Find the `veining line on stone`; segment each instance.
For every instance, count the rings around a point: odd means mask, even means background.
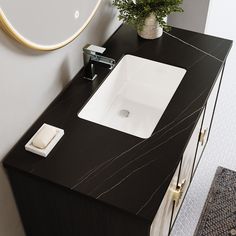
[[[96,186],[93,190],[89,192],[89,194],[93,193],[95,191],[106,182],[117,174],[128,166],[136,161],[137,161],[147,154],[153,150],[158,147],[159,146],[155,147],[138,156],[134,159],[130,161],[116,171],[110,176],[103,180],[103,182]],[[193,115],[197,112],[203,108],[199,108],[188,116],[181,120],[168,130],[163,133],[160,137],[162,137],[166,132],[170,131],[178,125]]]
[[[139,167],[134,170],[129,174],[123,178],[117,183],[107,190],[98,195],[96,198],[97,199],[108,193],[118,186],[122,183],[132,175],[142,169],[154,162],[157,161],[156,158],[155,160],[151,160],[145,164],[140,167]],[[191,127],[195,122],[196,124],[196,120],[194,123],[193,121],[190,125],[176,133],[177,134],[173,135],[166,140],[161,143],[157,146],[149,150],[148,153],[160,147],[166,143],[167,143],[172,139],[181,133],[185,131]]]
[[[106,168],[107,167],[116,160],[122,156],[136,147],[142,143],[146,141],[147,140],[142,140],[142,141],[136,144],[129,149],[128,149],[121,153],[119,155],[112,158],[108,160],[107,160],[96,167],[93,168],[91,172],[91,170],[89,171],[79,179],[80,182],[74,185],[71,189],[73,189],[80,185],[82,183],[92,175],[97,170],[101,167],[107,164],[109,164],[103,168]],[[93,176],[94,177],[97,175]],[[112,163],[109,163],[110,162]]]
[[[186,110],[188,110],[189,107],[203,95],[207,88],[205,88],[193,101],[186,106],[184,110],[183,110],[177,115],[175,119],[168,124],[166,125],[162,128],[156,131],[153,135],[160,133],[160,132],[168,127],[176,121]],[[201,109],[202,109],[202,107],[198,108]],[[183,120],[185,118],[184,116]]]
[[[221,62],[223,62],[223,61],[209,53],[208,53],[201,49],[189,43],[188,43],[185,41],[171,34],[166,32],[166,31],[163,32],[170,36],[189,46],[207,55]]]
[[[104,165],[106,164],[106,162],[110,161],[108,160],[105,162],[104,162],[93,168],[87,172],[85,172],[87,173],[83,175],[82,179],[80,178],[78,183],[70,188],[73,189],[81,183],[92,174],[98,169]]]
[[[192,63],[192,65],[191,65],[186,69],[188,70],[198,63],[199,62],[208,55],[204,55],[199,58],[199,59]],[[217,50],[223,43],[223,42],[220,43],[214,48],[215,49],[210,52],[211,53]]]
[[[128,175],[120,180],[120,181],[107,190],[103,192],[95,198],[97,199],[101,197],[107,193],[111,191],[122,183],[132,175],[142,169],[146,167],[147,166],[148,166],[152,163],[156,161],[157,160],[152,160],[147,163],[137,168]]]
[[[155,195],[167,180],[175,171],[175,169],[173,169],[169,175],[167,175],[163,182],[159,185],[151,195],[150,197],[144,204],[136,213],[137,216],[149,203],[153,198]]]
[[[108,162],[108,165],[103,168],[105,168],[109,166],[115,161],[128,152],[145,142],[147,140],[143,140],[135,145],[129,149],[123,152],[117,156],[106,161],[102,163],[96,167],[86,173],[78,183],[71,187],[73,188],[70,189],[73,189],[80,185],[82,183],[101,167],[107,164]],[[172,127],[171,128],[166,130],[160,137],[161,137],[165,134],[190,117],[203,108],[201,107],[200,107],[189,115],[185,117],[179,121]],[[172,122],[165,126],[161,129],[155,132],[151,137],[152,137],[169,126],[170,124],[174,123],[181,114],[183,114],[183,110]],[[184,109],[187,110],[190,105],[189,105]],[[93,178],[97,176],[98,175],[94,175]],[[201,96],[200,94],[199,97]]]
[[[109,166],[115,161],[121,157],[128,152],[140,145],[148,140],[149,139],[146,139],[138,143],[129,149],[128,149],[117,156],[110,159],[102,163],[96,167],[89,171],[79,179],[79,182],[74,185],[71,189],[73,189],[82,183],[87,179],[95,172],[101,167],[102,167],[107,164],[109,164],[103,168],[105,168]],[[168,127],[176,121],[188,108],[204,94],[206,90],[206,87],[198,96],[181,111],[175,119],[168,124],[164,126],[164,127],[152,134],[152,135],[150,138],[159,133]],[[201,106],[198,110],[202,109],[202,107]],[[164,134],[169,131],[168,129]],[[185,119],[186,117],[182,118]],[[96,176],[95,174],[94,178]]]
[[[125,154],[126,153],[130,151],[134,148],[140,145],[144,142],[148,140],[146,139],[138,143],[129,149],[123,152],[117,156],[110,159],[102,163],[96,167],[89,171],[79,179],[80,182],[76,184],[76,185],[72,187],[72,189],[77,186],[85,180],[98,169],[104,165],[108,164],[106,163],[112,164],[113,162],[114,161]],[[166,125],[162,128],[158,130],[154,133],[153,133],[151,137],[159,133],[168,127],[176,121],[188,108],[204,94],[207,88],[206,88],[192,101],[177,115],[175,119]],[[201,109],[202,109],[202,107],[198,108]],[[185,119],[186,117],[182,118]],[[165,131],[168,132],[168,131],[169,130]],[[112,163],[109,163],[110,162]]]
[[[204,59],[202,58],[204,58],[208,55],[203,55],[200,57],[190,65],[187,69],[188,70],[192,68],[192,67],[198,63]]]

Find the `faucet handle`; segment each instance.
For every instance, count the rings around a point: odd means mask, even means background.
[[[87,45],[83,48],[84,53],[85,52],[88,52],[95,55],[95,54],[100,53],[98,54],[103,54],[106,49],[106,48],[90,44],[89,44]]]

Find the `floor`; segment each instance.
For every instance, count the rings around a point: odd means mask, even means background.
[[[236,58],[236,47],[233,47],[227,62],[217,106],[210,136],[209,141],[195,175],[175,224],[172,231],[171,236],[192,236],[196,227],[213,178],[217,167],[222,166],[236,171],[236,96],[236,70],[235,66]]]

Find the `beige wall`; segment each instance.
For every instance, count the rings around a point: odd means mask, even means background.
[[[110,0],[104,0],[95,17],[89,25],[77,39],[69,45],[61,49],[51,52],[43,53],[37,52],[20,45],[8,37],[5,33],[0,30],[0,110],[0,161],[4,157],[23,134],[39,116],[62,89],[68,81],[70,81],[82,66],[82,48],[85,44],[90,43],[101,45],[117,28],[120,24],[117,19],[116,12],[111,6]],[[9,185],[5,173],[0,165],[0,236],[19,236],[24,235],[23,231]]]

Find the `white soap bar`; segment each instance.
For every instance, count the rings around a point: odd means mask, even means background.
[[[57,130],[56,128],[48,125],[46,125],[42,127],[42,128],[37,134],[34,138],[32,142],[32,145],[40,149],[45,149],[55,136],[56,136]]]

